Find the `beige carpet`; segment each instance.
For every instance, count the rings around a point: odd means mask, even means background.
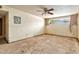
[[[2,44],[6,44],[6,42],[5,38],[0,38],[0,46]]]
[[[77,40],[75,39],[64,37],[57,36],[47,35],[42,35],[38,36],[30,38],[15,42],[9,44],[5,43],[7,44],[1,44],[0,47],[0,53],[5,53],[18,54],[26,53],[39,54],[48,54],[46,53],[51,54],[67,53],[65,54],[73,53],[79,53],[79,46]]]

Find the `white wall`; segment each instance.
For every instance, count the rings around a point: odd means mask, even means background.
[[[69,25],[70,27],[69,23],[65,23],[67,24],[51,24],[47,26],[47,28],[46,33],[51,34],[59,35],[63,36],[76,37],[77,37],[77,26],[75,25],[70,28],[72,28],[72,32],[70,32],[70,30]],[[64,17],[64,19],[68,19],[69,21],[70,17]],[[58,19],[60,18],[52,18],[53,20]],[[62,18],[61,19],[62,21]]]
[[[1,10],[5,10],[9,12],[9,20],[8,18],[9,24],[9,33],[7,34],[9,34],[8,38],[9,42],[11,42],[24,39],[25,38],[31,37],[37,35],[43,34],[44,30],[44,20],[42,18],[29,14],[25,12],[23,12],[19,10],[11,8],[4,6],[5,7]],[[21,17],[22,23],[20,24],[14,24],[14,18],[12,17],[17,16]]]
[[[76,28],[76,26],[74,26],[73,31],[74,32],[76,33],[71,33],[69,30],[69,25],[60,25],[52,24],[52,27],[51,24],[49,28],[47,28],[47,33],[50,34],[60,35],[65,36],[73,37],[77,37]]]

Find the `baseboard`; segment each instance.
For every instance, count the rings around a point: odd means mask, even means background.
[[[7,43],[13,43],[19,41],[26,39],[27,39],[38,36],[43,35],[45,34],[39,34],[37,35],[30,36],[28,37],[24,37],[23,39],[19,39],[14,41],[10,41]]]
[[[77,40],[79,43],[79,39],[75,37],[64,36],[60,35],[54,34],[43,33],[43,34],[36,35],[29,37],[18,40],[17,41],[9,42],[7,43],[11,43],[19,41],[26,39],[33,38],[31,37],[36,37],[42,35],[48,35],[59,36],[64,37],[73,38]]]
[[[46,35],[50,35],[57,36],[65,37],[72,38],[78,39],[79,38],[67,36],[60,35],[54,34],[43,33]]]
[[[44,33],[44,35],[48,35],[59,36],[64,37],[73,38],[77,40],[77,42],[79,42],[79,38],[75,37],[64,36],[62,35],[52,34]]]

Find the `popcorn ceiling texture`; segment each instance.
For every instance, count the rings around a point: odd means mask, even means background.
[[[29,38],[19,41],[7,44],[8,43],[2,44],[0,44],[0,53],[3,54],[8,54],[6,53],[13,54],[61,54],[65,53],[66,54],[79,53],[79,45],[77,40],[73,38],[62,37],[58,36],[48,35],[40,35],[38,36],[37,36]]]

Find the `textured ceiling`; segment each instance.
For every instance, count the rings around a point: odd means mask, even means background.
[[[54,12],[53,10],[54,15],[46,15],[46,17],[53,17],[61,15],[66,15],[72,13],[72,14],[78,12],[79,6],[79,5],[8,5],[8,7],[16,8],[17,9],[21,10],[25,12],[29,12],[28,13],[41,17],[42,17],[41,13],[43,13],[42,7],[43,8],[45,7],[49,9],[51,8],[54,8]],[[40,12],[40,10],[41,10],[41,11]]]

